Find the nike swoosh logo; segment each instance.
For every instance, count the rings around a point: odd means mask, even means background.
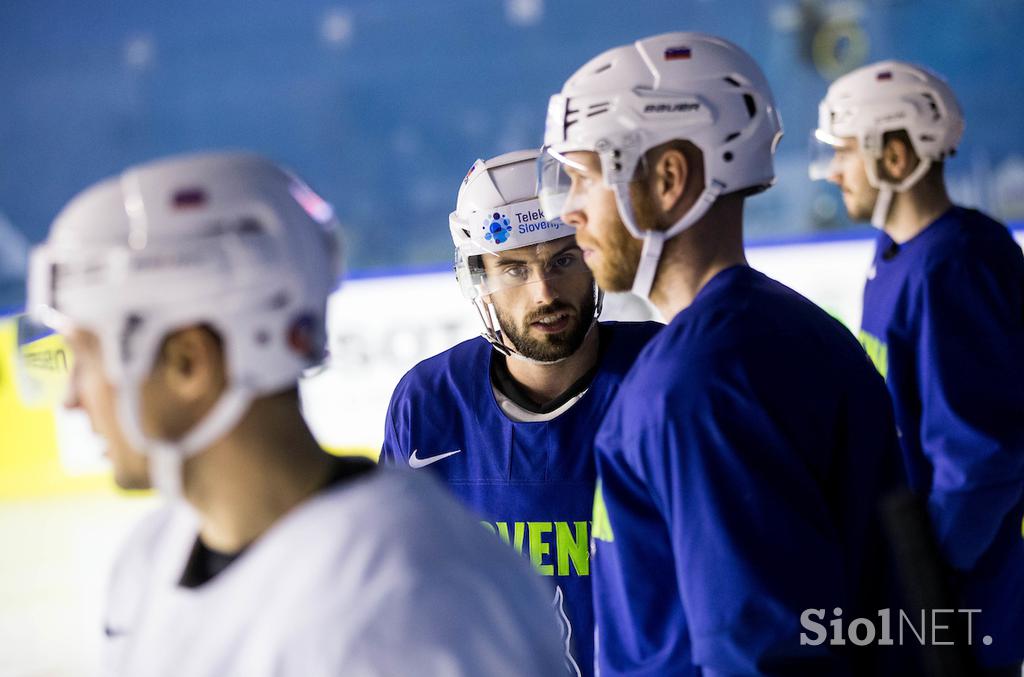
[[[459,453],[461,453],[461,449],[447,452],[424,458],[417,456],[419,450],[415,448],[408,461],[410,467],[416,469],[424,467],[441,460]]]

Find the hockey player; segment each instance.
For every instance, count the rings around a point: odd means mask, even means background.
[[[256,155],[208,154],[177,157],[139,166],[93,186],[72,200],[56,219],[48,238],[32,255],[29,307],[66,336],[75,354],[69,405],[82,408],[107,442],[118,485],[133,488],[154,484],[172,500],[134,529],[114,568],[106,616],[105,673],[115,675],[232,676],[406,675],[560,675],[561,646],[549,636],[558,629],[542,581],[494,539],[475,530],[476,521],[428,479],[322,453],[300,416],[296,380],[322,356],[326,300],[336,281],[335,253],[328,229],[336,224],[330,206],[292,175]]]
[[[926,499],[939,545],[955,573],[962,607],[981,610],[974,618],[972,643],[983,666],[1018,675],[1024,656],[1024,541],[1021,530],[1024,513],[1024,255],[1004,225],[977,211],[953,205],[945,189],[944,164],[958,146],[965,126],[959,104],[947,83],[925,68],[898,61],[885,61],[860,68],[833,82],[821,104],[816,138],[824,144],[823,162],[812,165],[812,178],[825,178],[839,186],[850,218],[871,222],[881,230],[865,288],[861,340],[887,382],[894,401],[904,458],[912,488]]]
[[[554,604],[564,624],[563,638],[569,675],[593,674],[593,637],[589,542],[596,470],[592,451],[593,435],[619,383],[643,345],[662,326],[656,323],[597,323],[602,299],[569,227],[541,210],[536,198],[536,150],[515,152],[475,163],[462,184],[449,225],[456,249],[456,277],[464,293],[477,306],[484,326],[483,337],[467,341],[414,367],[397,386],[387,416],[381,460],[426,469],[441,478],[501,539],[530,558],[536,569],[554,582]]]
[[[670,324],[648,344],[623,382],[596,438],[600,483],[594,514],[594,590],[600,675],[832,675],[867,669],[874,657],[850,643],[838,647],[825,641],[824,623],[809,622],[840,609],[844,619],[876,614],[884,586],[878,581],[881,534],[875,518],[879,498],[897,475],[886,463],[896,452],[895,428],[885,386],[849,331],[808,300],[746,265],[742,237],[744,199],[773,184],[773,155],[782,131],[770,88],[756,63],[739,48],[719,38],[697,33],[667,33],[609,50],[582,66],[551,99],[540,171],[542,205],[574,227],[586,260],[602,289],[648,295]]]

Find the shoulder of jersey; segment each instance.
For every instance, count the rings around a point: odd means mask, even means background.
[[[186,527],[192,528],[194,521],[190,512],[173,503],[169,503],[160,506],[145,515],[133,526],[123,544],[121,553],[124,558],[131,560],[139,560],[148,558],[173,531]]]
[[[381,539],[374,547],[383,547],[407,553],[421,553],[424,548],[434,549],[440,539],[455,539],[448,547],[464,547],[468,542],[477,541],[473,546],[484,557],[496,553],[502,559],[507,546],[487,550],[491,541],[483,530],[477,535],[478,520],[453,497],[440,481],[428,473],[417,472],[401,467],[396,468],[384,467],[377,470],[371,484],[364,484],[358,497],[346,498],[342,488],[334,500],[340,502],[359,503],[368,515],[380,506],[387,506],[386,515],[382,514],[376,527],[386,529],[390,526],[401,529],[407,536],[401,540]],[[465,533],[475,534],[469,539],[463,537]],[[416,570],[430,571],[429,565]]]
[[[180,548],[189,547],[196,534],[194,515],[179,505],[169,503],[159,507],[148,513],[130,530],[117,553],[110,571],[107,592],[107,615],[112,617],[117,630],[124,630],[121,626],[126,620],[130,622],[134,616],[132,609],[136,607],[141,590],[147,586],[153,572],[162,557],[181,555]]]
[[[982,212],[972,209],[958,208],[954,217],[957,227],[945,229],[930,245],[926,257],[925,267],[930,271],[951,262],[988,268],[1001,262],[1006,262],[1006,257],[1021,258],[1020,247],[1010,230],[1002,223]]]
[[[609,340],[609,345],[602,350],[601,365],[602,371],[627,371],[637,359],[651,340],[664,328],[663,324],[651,321],[637,322],[624,322],[610,321],[601,323],[602,328]]]
[[[410,369],[400,382],[399,388],[423,385],[430,385],[443,380],[447,380],[462,373],[469,373],[476,377],[480,367],[475,364],[482,361],[486,370],[492,347],[483,337],[475,337],[464,341],[438,354],[423,360]]]
[[[692,312],[684,311],[649,339],[636,362],[645,371],[652,369],[694,374],[701,370],[699,362],[712,356],[734,353],[744,354],[751,345],[764,340],[766,328],[784,322],[777,314],[782,313],[791,321],[808,320],[808,312],[814,316],[820,311],[812,302],[778,281],[755,272],[732,282],[728,288],[719,288],[701,300],[701,307]]]
[[[641,346],[657,334],[666,326],[662,323],[654,321],[631,321],[627,322],[615,321],[601,322],[601,324],[611,331],[616,341],[620,340],[641,345]]]

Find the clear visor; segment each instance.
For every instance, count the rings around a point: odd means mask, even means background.
[[[58,407],[65,401],[69,390],[73,363],[72,353],[62,336],[28,315],[19,315],[16,319],[16,347],[14,353],[15,378],[20,399],[26,407]]]
[[[809,160],[808,169],[809,177],[813,180],[826,180],[835,170],[834,164],[836,159],[836,148],[846,148],[851,144],[850,140],[834,136],[820,129],[816,129],[811,134],[809,140]]]
[[[546,146],[537,158],[538,176],[538,198],[544,212],[554,218],[573,211],[579,208],[574,195],[572,178],[566,168],[570,168],[585,177],[593,173],[587,167],[564,156]]]
[[[541,283],[553,283],[576,276],[590,278],[591,274],[584,262],[582,252],[576,243],[574,235],[555,240],[504,251],[479,253],[472,253],[460,248],[456,253],[456,267],[462,286],[470,298],[503,293]]]

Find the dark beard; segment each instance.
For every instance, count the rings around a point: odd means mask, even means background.
[[[575,324],[562,333],[545,335],[541,338],[535,338],[529,334],[529,325],[540,316],[565,310],[571,310],[571,306],[565,302],[557,301],[530,314],[521,325],[517,325],[496,308],[498,319],[504,334],[519,354],[527,358],[541,362],[553,362],[570,356],[580,348],[591,326],[595,310],[594,293],[590,292],[582,302],[575,320]]]

